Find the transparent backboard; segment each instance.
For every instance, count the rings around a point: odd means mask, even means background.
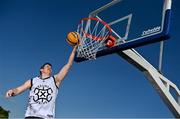
[[[116,43],[114,47],[110,48],[103,46],[99,48],[96,57],[98,57],[110,54],[115,53],[121,50],[125,50],[130,48],[134,48],[139,46],[146,45],[152,43],[157,42],[168,39],[169,37],[170,16],[171,10],[171,0],[114,0],[109,3],[106,3],[101,7],[89,13],[90,14],[86,17],[94,17],[104,21],[105,22],[110,26],[112,30],[112,34],[116,39]],[[79,58],[77,54],[74,60],[78,62],[86,60],[88,60],[84,58],[80,57]]]

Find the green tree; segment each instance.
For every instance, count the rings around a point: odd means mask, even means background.
[[[9,111],[7,111],[0,106],[0,119],[3,118],[4,119],[8,119],[9,115]]]

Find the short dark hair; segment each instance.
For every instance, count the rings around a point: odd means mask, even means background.
[[[43,69],[45,65],[48,65],[52,67],[52,64],[48,62],[44,63],[43,65],[41,65],[40,69]],[[40,70],[40,74],[41,76],[41,72]]]
[[[52,64],[48,62],[44,63],[40,68],[41,69],[43,69],[45,65],[48,65],[52,67]]]

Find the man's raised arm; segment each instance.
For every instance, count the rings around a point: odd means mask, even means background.
[[[60,83],[64,78],[67,74],[73,63],[76,51],[77,45],[75,46],[74,47],[69,57],[67,64],[65,64],[63,68],[58,72],[59,73],[55,75],[55,78],[57,86],[59,86]]]

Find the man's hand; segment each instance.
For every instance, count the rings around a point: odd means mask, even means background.
[[[8,90],[6,94],[6,98],[7,98],[15,96],[15,90],[13,89],[9,89],[11,90]]]

